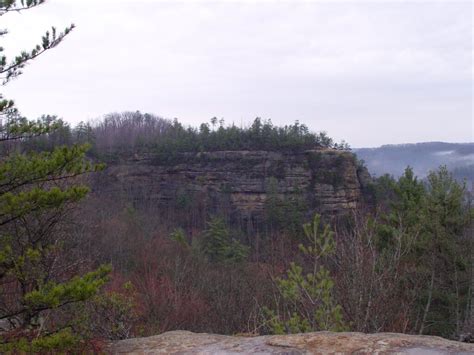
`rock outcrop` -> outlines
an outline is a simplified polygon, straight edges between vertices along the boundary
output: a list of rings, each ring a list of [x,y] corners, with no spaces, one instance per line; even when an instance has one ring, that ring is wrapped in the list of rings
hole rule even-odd
[[[226,208],[244,218],[258,219],[262,217],[266,201],[270,193],[282,198],[301,197],[308,207],[308,211],[317,211],[324,214],[342,214],[356,208],[362,199],[362,190],[370,178],[366,170],[357,166],[354,155],[350,152],[327,149],[292,153],[265,151],[226,151],[191,153],[184,153],[169,159],[158,158],[152,155],[144,156],[136,156],[132,159],[111,163],[101,179],[100,186],[107,186],[106,191],[116,193],[125,191],[138,203],[146,203],[163,206],[177,205],[178,208],[194,201],[200,201],[202,209],[213,211]]]
[[[474,354],[474,344],[461,343],[431,336],[419,336],[391,333],[364,334],[360,333],[342,333],[320,332],[290,335],[284,335],[249,337],[228,336],[209,334],[198,334],[186,331],[171,331],[153,337],[131,339],[119,341],[109,346],[108,352],[115,354],[231,354],[239,353],[252,354],[413,354],[426,354],[430,355],[447,354]]]

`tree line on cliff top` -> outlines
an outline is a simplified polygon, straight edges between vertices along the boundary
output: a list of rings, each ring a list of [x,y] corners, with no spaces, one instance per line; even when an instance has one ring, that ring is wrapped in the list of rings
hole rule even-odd
[[[60,121],[61,127],[52,134],[32,140],[29,144],[31,148],[40,149],[46,149],[52,145],[85,142],[92,144],[91,153],[97,157],[107,160],[114,157],[126,157],[139,153],[152,153],[156,156],[168,157],[175,153],[189,152],[239,150],[251,150],[300,151],[325,148],[350,149],[346,142],[336,143],[324,132],[311,132],[307,126],[296,121],[292,125],[279,126],[273,125],[270,119],[266,120],[257,117],[249,127],[239,127],[233,124],[227,126],[223,119],[212,118],[209,123],[202,123],[198,128],[181,124],[177,119],[172,120],[166,119],[150,114],[137,112],[112,113],[94,121],[87,123],[82,122],[72,128],[67,123]]]

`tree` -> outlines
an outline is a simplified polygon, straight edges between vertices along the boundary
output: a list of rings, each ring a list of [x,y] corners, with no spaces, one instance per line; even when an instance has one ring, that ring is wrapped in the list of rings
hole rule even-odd
[[[202,249],[209,261],[214,262],[239,262],[245,260],[248,254],[248,247],[244,246],[237,240],[231,237],[230,232],[222,218],[215,217],[208,222],[208,228],[203,232]]]
[[[405,309],[411,308],[409,312],[400,312],[404,319],[400,324],[404,324],[400,331],[406,331],[458,338],[468,309],[469,287],[469,265],[470,261],[469,248],[470,242],[465,232],[469,226],[469,209],[465,203],[465,187],[457,182],[445,167],[441,167],[436,171],[430,172],[426,182],[420,181],[414,176],[412,169],[407,168],[404,174],[396,181],[387,177],[379,178],[377,182],[378,198],[384,205],[380,215],[380,219],[376,226],[376,258],[386,265],[382,268],[388,272],[390,283],[383,288],[390,291],[393,284],[397,286],[391,292],[395,293],[400,305],[406,304]]]
[[[95,165],[84,159],[88,145],[57,146],[48,151],[33,151],[25,143],[29,138],[53,134],[65,125],[52,116],[44,116],[39,120],[31,121],[20,115],[13,102],[2,98],[0,105],[0,141],[2,145],[0,161],[0,316],[2,336],[0,351],[40,352],[64,349],[75,344],[78,339],[69,323],[63,319],[59,310],[91,298],[106,281],[109,267],[105,266],[78,276],[77,260],[68,260],[65,252],[71,241],[65,228],[65,221],[74,205],[87,194],[88,188],[77,181],[77,176],[100,169],[101,165]],[[23,52],[10,62],[4,55],[0,59],[0,69],[4,85],[19,75],[27,63],[60,43],[73,28],[72,24],[59,34],[54,27],[42,37],[42,43],[29,52]],[[23,11],[42,4],[45,0],[0,0],[0,16],[15,11]],[[0,36],[4,36],[8,32],[4,29]]]
[[[341,331],[346,328],[342,318],[342,308],[335,303],[333,295],[334,284],[328,269],[323,266],[323,259],[335,253],[334,233],[330,230],[330,226],[326,225],[321,228],[321,216],[316,214],[312,223],[308,223],[303,226],[307,244],[300,244],[299,249],[309,262],[308,272],[304,273],[304,267],[293,262],[287,272],[287,278],[277,278],[277,286],[285,302],[284,311],[280,314],[267,310],[269,317],[268,324],[271,332],[279,334],[305,332],[319,330]]]
[[[425,292],[422,299],[423,311],[419,333],[424,334],[428,328],[430,333],[446,336],[459,335],[461,324],[463,305],[466,301],[466,293],[463,288],[468,287],[469,279],[462,276],[468,273],[469,256],[466,252],[465,243],[463,236],[468,226],[468,218],[469,212],[465,205],[465,186],[458,183],[443,165],[439,170],[431,172],[428,176],[426,204],[424,210],[424,216],[423,231],[419,246],[423,253],[420,257],[425,267],[426,281]]]

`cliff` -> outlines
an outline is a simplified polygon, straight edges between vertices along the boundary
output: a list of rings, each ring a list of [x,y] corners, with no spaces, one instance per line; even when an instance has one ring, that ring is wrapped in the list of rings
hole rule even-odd
[[[474,354],[474,345],[452,341],[437,337],[429,336],[420,336],[392,333],[379,333],[375,334],[318,332],[301,334],[249,337],[228,336],[211,334],[198,334],[186,331],[174,331],[146,338],[138,338],[119,341],[111,345],[107,350],[114,354],[215,354],[233,354],[237,353],[256,354],[386,354]]]
[[[362,191],[370,179],[366,170],[357,166],[354,155],[350,152],[327,149],[290,153],[267,151],[225,151],[190,153],[184,153],[171,157],[159,157],[151,155],[144,155],[108,164],[106,171],[99,177],[102,193],[127,194],[132,197],[135,205],[152,205],[165,207],[184,208],[190,204],[195,204],[198,209],[213,212],[225,210],[242,218],[258,220],[263,218],[266,202],[271,195],[278,198],[301,198],[307,207],[308,213],[317,211],[323,214],[340,215],[354,209],[362,202],[363,196]]]

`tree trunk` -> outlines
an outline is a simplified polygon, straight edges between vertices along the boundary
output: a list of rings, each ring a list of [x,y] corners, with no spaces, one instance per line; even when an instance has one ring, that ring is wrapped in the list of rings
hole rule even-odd
[[[433,264],[431,276],[428,298],[425,308],[422,321],[420,328],[419,335],[423,334],[428,314],[430,309],[434,284],[434,280],[435,274],[434,264]]]

